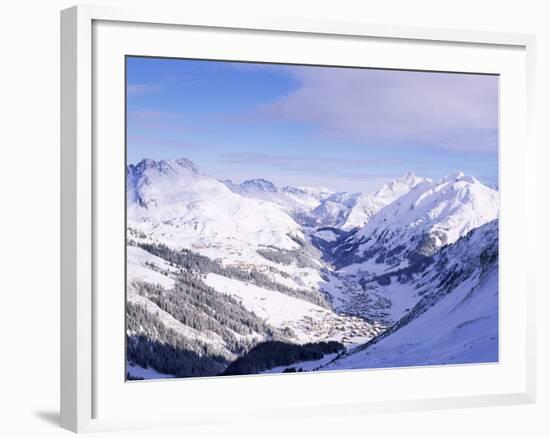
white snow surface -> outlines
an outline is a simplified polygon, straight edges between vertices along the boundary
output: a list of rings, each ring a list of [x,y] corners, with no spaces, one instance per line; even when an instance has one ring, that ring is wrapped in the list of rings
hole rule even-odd
[[[478,283],[464,282],[439,302],[411,322],[366,348],[329,364],[322,369],[327,370],[431,365],[493,362],[498,361],[498,265],[487,272],[480,278]]]
[[[137,280],[160,285],[167,289],[171,289],[174,285],[174,280],[170,277],[170,273],[177,271],[172,267],[166,261],[161,258],[151,254],[141,248],[133,246],[127,246],[127,279],[128,283]],[[149,266],[145,265],[149,262]],[[151,266],[158,268],[157,270]]]
[[[253,284],[245,283],[241,281],[210,273],[205,277],[205,283],[219,292],[234,296],[240,300],[246,309],[265,319],[271,324],[277,327],[281,327],[290,323],[301,320],[306,315],[311,314],[312,311],[323,312],[329,312],[321,307],[303,300],[275,291],[262,288]]]
[[[144,368],[138,365],[127,363],[127,372],[133,377],[142,378],[146,380],[153,379],[164,379],[173,378],[176,376],[161,373],[152,368]]]

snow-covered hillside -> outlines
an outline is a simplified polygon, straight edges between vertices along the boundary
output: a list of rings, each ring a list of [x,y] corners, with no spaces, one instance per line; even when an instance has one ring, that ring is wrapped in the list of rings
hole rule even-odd
[[[440,364],[480,363],[498,361],[498,223],[494,221],[473,231],[438,254],[432,268],[427,271],[427,280],[418,281],[420,301],[391,328],[368,343],[325,366],[326,370],[384,367],[395,367]]]
[[[292,334],[291,341],[303,343],[307,342],[336,340],[348,345],[356,345],[371,339],[386,327],[380,324],[368,322],[358,317],[339,315],[331,310],[299,298],[282,293],[278,293],[258,286],[215,274],[208,274],[204,282],[221,293],[230,295],[238,299],[246,309],[252,312],[275,327]]]
[[[243,197],[231,192],[224,184],[209,176],[200,173],[196,166],[187,159],[154,161],[150,160],[143,160],[136,165],[129,165],[127,174],[128,226],[145,234],[171,247],[196,248],[199,253],[203,252],[216,257],[216,247],[220,249],[225,257],[237,258],[237,253],[241,253],[245,259],[251,255],[250,247],[269,246],[291,250],[298,246],[293,237],[303,239],[304,235],[295,221],[278,206],[272,203]]]

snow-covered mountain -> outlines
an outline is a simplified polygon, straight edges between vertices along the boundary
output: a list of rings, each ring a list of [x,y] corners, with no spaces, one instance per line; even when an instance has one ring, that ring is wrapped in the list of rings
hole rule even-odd
[[[311,210],[308,217],[310,225],[321,227],[334,227],[346,231],[362,227],[381,209],[407,193],[418,184],[428,181],[427,179],[415,176],[411,171],[383,186],[377,191],[373,193],[353,193],[341,192],[335,193],[323,199],[315,209]]]
[[[127,168],[128,285],[129,325],[128,331],[132,376],[188,375],[204,369],[206,373],[219,372],[242,352],[262,341],[275,340],[298,343],[323,340],[358,344],[373,337],[383,329],[381,324],[334,312],[318,285],[323,282],[324,263],[318,250],[313,247],[304,231],[280,204],[241,195],[229,189],[226,184],[200,172],[194,164],[184,159],[174,160],[144,160]],[[156,350],[162,355],[175,356],[182,354],[195,365],[188,367],[167,366],[149,357],[147,351]],[[269,191],[269,183],[255,185]],[[153,375],[144,370],[143,366],[154,368]]]
[[[473,178],[457,173],[435,182],[426,180],[416,185],[412,190],[380,210],[363,228],[351,232],[332,242],[325,245],[325,257],[329,258],[336,269],[328,275],[328,282],[321,286],[333,299],[333,306],[342,311],[380,321],[390,325],[402,318],[416,303],[421,296],[417,280],[424,277],[433,262],[433,258],[443,247],[452,244],[472,230],[498,218],[498,193]]]
[[[300,224],[309,227],[324,227],[328,226],[348,230],[363,226],[382,208],[405,194],[418,184],[429,180],[415,176],[411,171],[387,184],[383,185],[381,189],[373,193],[363,193],[333,192],[323,187],[299,187],[285,186],[280,188],[271,182],[261,178],[248,180],[236,185],[230,180],[223,180],[224,184],[232,191],[246,197],[273,202],[281,206]]]
[[[238,258],[239,254],[246,260],[259,246],[274,247],[290,250],[299,248],[296,239],[304,240],[304,234],[296,222],[281,208],[276,204],[238,195],[229,190],[226,185],[207,175],[202,174],[193,163],[185,159],[176,160],[143,160],[136,165],[128,166],[127,175],[128,226],[144,233],[158,241],[174,248],[195,248],[198,252],[208,256]]]
[[[188,159],[154,161],[145,159],[127,167],[127,273],[129,369],[133,377],[160,377],[219,374],[249,351],[258,354],[257,345],[268,341],[303,345],[309,342],[335,342],[339,345],[309,346],[295,356],[308,359],[313,351],[331,351],[324,359],[318,357],[300,367],[309,370],[323,365],[332,369],[377,366],[399,366],[398,354],[413,337],[427,340],[410,342],[410,364],[456,362],[490,358],[494,351],[494,327],[498,258],[498,192],[459,172],[435,182],[408,173],[370,194],[333,192],[324,188],[279,186],[260,178],[236,184],[205,175]],[[428,336],[428,326],[441,327],[439,338]],[[463,341],[472,345],[470,353],[458,354]],[[466,326],[484,333],[478,343]],[[279,364],[278,371],[289,364],[267,358],[265,363]],[[368,359],[381,350],[386,360]],[[253,358],[245,358],[242,362],[251,365]]]
[[[407,193],[377,212],[365,226],[349,237],[334,250],[335,256],[340,259],[340,264],[362,263],[374,258],[391,266],[420,257],[430,256],[446,245],[453,243],[471,230],[497,218],[499,209],[498,192],[484,185],[474,178],[458,172],[435,182],[425,180],[416,185]]]
[[[349,212],[345,221],[341,226],[342,229],[349,230],[363,226],[380,210],[402,196],[421,183],[430,182],[430,180],[416,176],[411,171],[401,177],[387,184],[383,185],[381,189],[372,194],[366,194],[358,197]]]
[[[280,188],[270,181],[261,178],[244,181],[238,185],[229,180],[224,180],[223,183],[232,191],[245,197],[267,201],[275,203],[282,207],[284,210],[298,220],[304,219],[308,212],[314,209],[325,199],[334,193],[328,189],[323,187],[302,187],[284,186]]]
[[[345,223],[352,209],[361,197],[361,193],[357,193],[337,192],[326,198],[314,209],[309,213],[309,224],[318,227],[324,227],[328,226],[332,227],[339,228]]]
[[[316,305],[325,301],[317,285],[322,282],[321,271],[323,267],[318,251],[309,244],[303,230],[281,206],[272,202],[246,197],[229,190],[225,184],[208,175],[202,174],[194,164],[185,159],[175,160],[143,160],[136,165],[128,165],[128,214],[127,223],[130,238],[137,245],[163,245],[174,251],[187,250],[214,261],[218,261],[226,268],[255,273],[265,283],[272,282],[271,288],[284,290],[284,296],[274,301],[283,307],[289,295],[308,295],[307,300]],[[226,282],[214,278],[214,274],[224,275],[216,270],[206,273],[207,284],[214,283],[228,293],[242,299],[240,292],[246,289],[241,278]],[[257,311],[253,305],[250,310]]]

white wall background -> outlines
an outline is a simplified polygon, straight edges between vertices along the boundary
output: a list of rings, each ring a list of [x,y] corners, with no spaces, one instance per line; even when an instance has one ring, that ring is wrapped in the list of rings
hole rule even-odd
[[[59,302],[59,10],[74,5],[70,0],[27,0],[2,4],[0,31],[0,100],[1,104],[0,151],[0,435],[7,437],[44,437],[70,435],[58,428]],[[245,11],[249,14],[394,24],[535,33],[538,39],[537,67],[538,129],[539,152],[538,171],[539,246],[536,254],[525,254],[538,264],[539,273],[548,272],[549,253],[542,248],[550,248],[548,228],[548,179],[544,174],[550,163],[548,159],[550,104],[550,37],[549,12],[545,1],[460,0],[448,1],[434,0],[338,1],[280,0],[267,2],[242,0],[221,1],[155,0],[154,6],[188,8],[232,14]],[[415,437],[550,436],[549,325],[547,315],[550,308],[549,287],[539,280],[538,316],[538,401],[536,405],[354,417],[275,424],[258,429],[257,425],[234,424],[220,429],[208,427],[184,431],[173,430],[113,433],[108,436],[267,436],[404,436]],[[95,3],[133,5],[152,3],[145,1],[95,1]]]

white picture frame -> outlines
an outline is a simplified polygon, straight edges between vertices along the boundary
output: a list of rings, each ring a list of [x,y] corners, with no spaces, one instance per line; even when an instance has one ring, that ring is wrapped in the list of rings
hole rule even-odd
[[[353,40],[358,44],[365,40],[415,47],[460,47],[502,53],[502,63],[491,64],[478,59],[481,72],[503,73],[498,68],[510,69],[510,92],[502,102],[501,126],[506,127],[502,141],[508,149],[501,155],[502,167],[500,185],[510,198],[503,200],[502,221],[507,224],[501,233],[503,257],[511,262],[514,252],[534,249],[536,235],[535,214],[535,145],[533,134],[535,38],[531,35],[387,26],[359,23],[345,23],[236,16],[232,17],[196,16],[185,11],[139,10],[89,6],[77,6],[61,12],[61,426],[74,432],[185,425],[227,421],[230,417],[274,418],[284,416],[291,418],[364,413],[528,403],[535,401],[535,348],[534,269],[527,262],[519,263],[514,288],[519,291],[514,304],[522,309],[514,342],[514,366],[500,377],[513,383],[499,386],[498,378],[476,393],[466,388],[446,393],[445,388],[419,396],[401,389],[412,376],[416,380],[429,379],[436,374],[441,379],[466,379],[471,375],[499,375],[498,368],[482,370],[483,365],[440,369],[435,367],[412,370],[375,370],[302,376],[241,377],[233,377],[217,384],[215,379],[191,379],[177,382],[125,383],[121,374],[119,383],[132,391],[125,395],[116,389],[108,393],[104,388],[112,386],[106,375],[118,375],[104,359],[105,331],[117,331],[122,321],[115,320],[124,310],[104,312],[109,300],[96,298],[107,275],[103,267],[107,262],[122,273],[125,267],[105,256],[106,236],[113,238],[115,230],[104,228],[101,213],[108,204],[105,188],[112,185],[115,196],[123,180],[105,152],[97,153],[98,144],[121,133],[108,137],[101,120],[105,103],[97,84],[109,69],[108,60],[127,51],[121,33],[132,32],[134,44],[143,44],[139,52],[149,54],[156,44],[166,51],[171,50],[163,42],[161,34],[185,29],[207,35],[230,30],[251,43],[265,33],[274,38],[335,38],[342,44]],[[280,396],[273,396],[273,406],[262,409],[237,398],[235,409],[227,412],[198,398],[192,410],[183,405],[168,411],[161,405],[147,408],[147,415],[116,409],[124,397],[135,398],[141,391],[146,398],[172,392],[170,385],[186,385],[187,393],[203,391],[234,391],[241,388],[244,394],[295,387],[312,388],[321,384],[321,379],[333,396],[331,402],[320,400],[313,390],[309,396],[301,396],[295,405],[285,405]],[[375,393],[374,379],[391,379],[401,386],[386,397],[345,392],[345,388],[361,387],[368,380]],[[458,56],[453,60],[436,59],[424,65],[427,70],[475,71],[475,55],[468,67]],[[513,234],[523,221],[522,239],[502,239]],[[139,39],[140,27],[148,28],[147,44]],[[526,209],[507,207],[515,200],[521,199]],[[517,189],[510,189],[507,182],[513,177],[520,180]],[[516,130],[507,128],[513,117],[520,115]],[[507,113],[512,97],[519,108]],[[124,97],[112,88],[118,99],[113,111]],[[511,139],[521,144],[521,148],[512,149]],[[125,244],[122,232],[114,241]],[[214,49],[223,53],[224,47],[216,44]],[[112,87],[120,87],[120,81],[114,79]],[[342,395],[334,392],[337,387],[344,388]],[[328,48],[323,56],[334,56]],[[398,67],[389,59],[387,67]],[[112,48],[104,50],[106,40]],[[500,369],[508,367],[504,360]],[[101,313],[101,328],[97,323]]]

